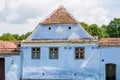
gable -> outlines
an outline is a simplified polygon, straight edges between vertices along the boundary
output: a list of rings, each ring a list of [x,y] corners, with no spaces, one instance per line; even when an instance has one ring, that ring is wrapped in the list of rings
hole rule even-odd
[[[32,33],[27,39],[28,40],[63,40],[78,39],[93,39],[93,38],[90,34],[86,32],[82,26],[78,24],[51,24],[49,25],[39,25]],[[49,27],[51,27],[51,30],[49,30]],[[71,27],[71,29],[68,28]]]
[[[27,39],[28,40],[64,40],[79,39],[93,39],[93,37],[87,32],[85,30],[78,22],[67,10],[64,6],[59,6],[58,9],[57,9],[47,18],[41,22],[40,23],[35,29],[32,33]]]

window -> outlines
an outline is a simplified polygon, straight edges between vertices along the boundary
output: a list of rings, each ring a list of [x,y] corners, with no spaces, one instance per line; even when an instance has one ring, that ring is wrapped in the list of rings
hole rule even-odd
[[[56,47],[52,48],[49,48],[49,59],[58,59],[58,48]]]
[[[84,47],[77,47],[79,48],[75,48],[75,59],[84,59]]]
[[[71,26],[69,26],[68,29],[71,30]]]
[[[49,25],[48,30],[51,30],[51,27]]]
[[[40,59],[40,48],[32,48],[32,59]]]
[[[18,44],[17,47],[19,50],[21,46],[21,44]]]

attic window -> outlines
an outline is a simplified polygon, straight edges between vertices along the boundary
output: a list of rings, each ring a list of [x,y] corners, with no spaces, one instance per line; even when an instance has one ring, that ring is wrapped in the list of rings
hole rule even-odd
[[[71,30],[71,26],[69,26],[68,29]]]
[[[84,47],[78,47],[76,48],[75,49],[75,59],[84,59]]]
[[[51,27],[49,25],[48,30],[51,30]]]

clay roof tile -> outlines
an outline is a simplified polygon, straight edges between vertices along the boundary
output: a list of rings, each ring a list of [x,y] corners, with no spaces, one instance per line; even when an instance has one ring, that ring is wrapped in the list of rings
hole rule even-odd
[[[20,52],[21,51],[17,49],[17,45],[13,42],[9,41],[4,41],[0,40],[0,55],[3,54],[19,54]]]
[[[56,10],[51,13],[53,14],[50,14],[47,18],[40,22],[40,24],[74,24],[79,22],[73,17],[74,16],[70,14],[66,8],[62,5],[60,5]]]
[[[102,38],[100,41],[99,46],[120,46],[120,38]]]

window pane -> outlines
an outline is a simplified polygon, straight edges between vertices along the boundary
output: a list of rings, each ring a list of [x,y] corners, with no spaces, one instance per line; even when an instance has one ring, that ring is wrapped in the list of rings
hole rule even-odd
[[[32,48],[32,59],[40,59],[40,48]]]
[[[49,48],[49,58],[52,59],[58,59],[58,48]]]
[[[32,48],[32,51],[35,51],[35,48]]]
[[[78,47],[80,48],[75,48],[75,59],[84,59],[84,48],[82,47]]]

